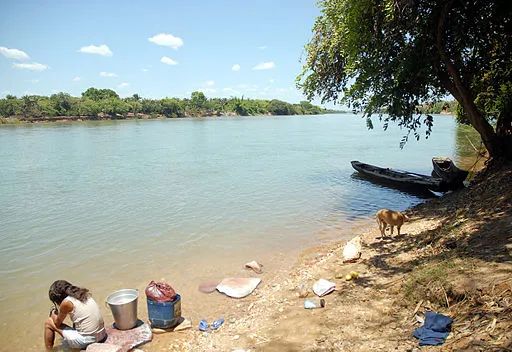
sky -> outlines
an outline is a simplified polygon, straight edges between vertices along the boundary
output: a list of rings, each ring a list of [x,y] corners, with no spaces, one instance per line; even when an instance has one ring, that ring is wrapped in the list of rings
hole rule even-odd
[[[77,97],[89,87],[114,89],[122,98],[138,93],[143,98],[160,99],[166,97],[189,98],[192,92],[201,91],[209,98],[244,97],[254,99],[279,99],[294,104],[306,99],[295,86],[295,78],[301,73],[305,58],[304,46],[311,40],[313,23],[320,12],[315,0],[195,0],[146,0],[101,0],[0,0],[0,97],[10,94],[20,97],[28,94],[49,95],[63,91]]]

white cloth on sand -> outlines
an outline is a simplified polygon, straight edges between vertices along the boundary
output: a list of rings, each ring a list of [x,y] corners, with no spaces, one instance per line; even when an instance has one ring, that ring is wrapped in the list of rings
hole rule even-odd
[[[352,261],[359,259],[361,255],[361,240],[360,236],[357,236],[352,239],[348,241],[343,250],[343,254],[344,260],[345,262]]]
[[[322,296],[326,295],[334,291],[336,287],[336,284],[327,280],[323,279],[319,279],[318,281],[313,284],[313,290],[316,295],[321,297]]]
[[[256,261],[254,260],[245,264],[245,268],[249,268],[253,270],[255,272],[259,274],[260,274],[263,272],[262,265]]]
[[[218,291],[225,294],[230,297],[237,298],[242,298],[252,293],[261,281],[261,279],[257,278],[224,278],[216,287]]]

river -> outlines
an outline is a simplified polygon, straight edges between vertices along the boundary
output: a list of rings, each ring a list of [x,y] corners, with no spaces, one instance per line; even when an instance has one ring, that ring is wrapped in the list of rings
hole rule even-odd
[[[48,288],[55,279],[62,279],[89,288],[101,306],[107,323],[112,321],[111,313],[103,304],[107,295],[121,288],[137,288],[141,293],[138,310],[141,318],[147,316],[144,289],[150,280],[167,280],[182,296],[182,313],[197,322],[208,312],[215,312],[223,295],[205,296],[196,290],[199,282],[249,274],[242,267],[253,259],[265,264],[265,271],[288,269],[296,260],[299,253],[306,248],[348,238],[357,226],[373,226],[369,219],[381,207],[403,210],[425,200],[423,196],[378,186],[356,176],[349,161],[354,160],[430,175],[432,156],[452,157],[459,167],[472,167],[467,157],[473,153],[467,142],[470,131],[457,126],[453,116],[435,116],[433,134],[417,142],[412,136],[403,150],[398,146],[405,132],[392,125],[385,133],[377,120],[375,130],[367,130],[364,120],[352,113],[314,116],[178,119],[38,124],[0,127],[0,311],[4,319],[0,351],[39,351],[43,349],[43,322],[49,311]]]

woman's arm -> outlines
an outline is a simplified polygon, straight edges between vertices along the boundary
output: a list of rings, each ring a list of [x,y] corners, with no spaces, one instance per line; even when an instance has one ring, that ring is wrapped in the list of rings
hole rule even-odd
[[[52,311],[51,316],[52,319],[57,327],[61,325],[64,321],[68,314],[73,311],[74,307],[73,303],[67,300],[64,300],[59,307],[58,314],[59,315],[55,314],[55,310]]]

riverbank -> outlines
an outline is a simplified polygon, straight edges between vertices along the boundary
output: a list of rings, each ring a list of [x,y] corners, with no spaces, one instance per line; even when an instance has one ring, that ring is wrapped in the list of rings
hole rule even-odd
[[[508,165],[490,178],[478,180],[467,188],[421,204],[406,211],[413,221],[404,225],[401,235],[391,240],[382,240],[376,226],[357,231],[363,240],[362,258],[356,263],[343,263],[343,242],[309,250],[302,255],[294,269],[263,273],[261,285],[249,296],[243,299],[226,301],[224,323],[221,328],[213,332],[202,332],[197,329],[199,321],[194,321],[190,330],[155,335],[151,343],[140,348],[145,351],[231,351],[235,350],[268,351],[429,351],[429,347],[420,347],[412,334],[428,309],[454,318],[453,330],[444,345],[435,350],[507,351],[512,347],[512,193],[508,186],[512,180],[512,167]],[[303,308],[304,298],[298,298],[298,289],[302,284],[309,288],[320,278],[336,282],[336,291],[324,297],[326,303],[325,308],[307,310]],[[360,272],[356,281],[345,281],[344,276],[351,271]],[[310,288],[309,298],[315,297]]]
[[[378,154],[379,164],[425,173],[430,172],[432,155],[450,155],[462,169],[470,169],[472,164],[463,162],[459,153],[467,143],[466,130],[458,126],[453,118],[439,118],[436,123],[439,132],[427,140],[409,145],[395,157],[402,131],[375,129],[369,133],[358,115],[346,114],[315,117],[267,117],[203,119],[176,119],[44,125],[16,128],[0,128],[2,147],[2,192],[5,237],[2,246],[3,281],[5,288],[0,308],[5,316],[15,316],[0,334],[12,350],[40,351],[42,341],[40,329],[23,329],[27,326],[39,326],[48,313],[48,287],[56,279],[62,278],[91,290],[97,302],[104,302],[107,296],[120,289],[135,288],[142,293],[150,280],[167,280],[183,297],[182,312],[198,324],[201,319],[213,320],[225,316],[241,302],[219,294],[205,295],[197,290],[199,283],[235,276],[254,275],[243,267],[247,261],[256,260],[265,265],[261,288],[265,288],[276,271],[286,277],[303,249],[347,239],[358,231],[349,230],[366,220],[381,207],[406,209],[425,200],[419,196],[377,186],[356,176],[350,162],[355,155],[366,162]],[[147,309],[143,294],[139,303],[139,318],[146,319]],[[73,260],[59,255],[63,242],[73,254]],[[106,323],[112,322],[110,310],[102,305]],[[34,341],[32,346],[24,346],[25,341]],[[391,151],[380,156],[379,150]]]

